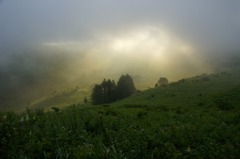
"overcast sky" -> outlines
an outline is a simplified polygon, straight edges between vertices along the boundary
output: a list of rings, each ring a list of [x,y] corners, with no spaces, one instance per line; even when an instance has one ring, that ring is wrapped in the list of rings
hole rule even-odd
[[[208,57],[227,55],[233,53],[239,53],[240,47],[240,0],[120,0],[43,0],[39,1],[27,0],[22,1],[8,0],[1,0],[0,5],[0,64],[4,63],[6,56],[2,56],[16,53],[33,52],[37,49],[46,54],[51,50],[58,52],[66,52],[70,57],[62,56],[58,58],[68,59],[69,61],[60,60],[65,65],[72,65],[64,67],[72,71],[77,68],[81,68],[81,71],[78,69],[78,75],[83,72],[90,72],[95,75],[101,73],[102,77],[112,74],[118,74],[130,72],[136,75],[144,74],[150,78],[156,78],[161,75],[166,76],[173,80],[183,77],[204,72],[211,72],[212,69]],[[24,62],[29,63],[26,57]],[[30,63],[25,66],[31,66]]]
[[[59,42],[68,43],[77,41],[92,40],[97,36],[105,34],[113,34],[116,32],[125,32],[130,29],[148,26],[159,28],[163,28],[177,37],[191,42],[195,46],[218,48],[231,48],[238,49],[240,38],[240,0],[234,0],[168,0],[101,0],[97,1],[91,0],[44,0],[38,1],[26,0],[22,1],[6,0],[1,0],[0,5],[0,49],[11,49],[19,46],[30,47],[33,45],[37,45],[50,42],[55,43]]]

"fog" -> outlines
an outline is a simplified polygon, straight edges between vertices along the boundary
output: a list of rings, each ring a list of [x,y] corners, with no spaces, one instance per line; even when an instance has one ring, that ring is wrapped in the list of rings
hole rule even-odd
[[[239,53],[240,29],[240,1],[236,0],[229,1],[221,0],[203,0],[199,1],[183,0],[134,0],[130,1],[104,0],[100,1],[84,0],[73,0],[69,1],[57,0],[51,0],[33,1],[29,0],[21,1],[1,0],[0,5],[0,84],[1,90],[0,95],[1,107],[12,107],[11,101],[22,101],[23,104],[39,98],[53,91],[77,86],[90,88],[95,83],[99,82],[104,78],[118,79],[121,74],[128,73],[133,76],[136,86],[140,89],[145,89],[153,86],[160,76],[167,77],[171,82],[203,73],[211,73],[220,69],[221,63],[228,59],[235,59]]]

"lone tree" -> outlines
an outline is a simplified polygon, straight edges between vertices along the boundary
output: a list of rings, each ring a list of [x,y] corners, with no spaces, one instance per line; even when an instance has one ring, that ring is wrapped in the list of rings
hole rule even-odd
[[[118,83],[117,84],[117,95],[118,99],[122,99],[127,97],[135,93],[136,89],[134,85],[134,83],[132,77],[130,75],[126,74],[127,75],[122,75],[119,79]]]
[[[160,78],[156,84],[155,83],[155,87],[158,87],[159,86],[168,84],[168,79],[164,77],[160,77]]]

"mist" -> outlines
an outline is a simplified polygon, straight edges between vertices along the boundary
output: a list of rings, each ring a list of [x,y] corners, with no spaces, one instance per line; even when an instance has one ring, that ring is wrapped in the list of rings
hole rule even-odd
[[[212,73],[223,68],[223,63],[228,59],[239,59],[240,23],[240,1],[236,0],[231,1],[219,0],[206,1],[208,0],[197,1],[185,0],[181,1],[173,0],[169,1],[159,0],[137,0],[129,1],[105,0],[96,2],[83,0],[79,1],[75,0],[69,1],[55,0],[49,1],[45,0],[39,1],[15,1],[1,0],[0,5],[0,91],[1,109],[11,109],[16,101],[20,101],[21,105],[26,105],[30,102],[54,91],[78,86],[90,88],[95,83],[99,83],[104,78],[109,78],[117,80],[120,75],[128,73],[132,76],[138,89],[145,89],[153,86],[160,77],[167,77],[170,81],[174,81],[204,73]]]

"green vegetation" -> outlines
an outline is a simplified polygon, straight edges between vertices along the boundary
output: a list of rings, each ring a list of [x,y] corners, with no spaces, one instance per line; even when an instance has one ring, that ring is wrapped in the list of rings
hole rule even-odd
[[[1,142],[0,153],[3,158],[102,158],[163,158],[215,158],[219,159],[232,158],[239,158],[240,154],[240,88],[240,74],[238,70],[236,72],[207,75],[204,74],[200,76],[182,80],[155,88],[140,92],[129,97],[114,103],[94,106],[86,104],[72,105],[65,109],[59,110],[55,106],[53,111],[44,112],[42,108],[34,110],[27,109],[25,113],[19,114],[8,112],[2,112],[0,115],[1,118],[0,129]]]
[[[66,108],[67,106],[75,104],[80,104],[85,103],[89,100],[86,98],[90,96],[89,88],[88,87],[83,89],[78,87],[76,87],[74,88],[62,91],[55,91],[51,93],[51,94],[33,102],[28,106],[29,108],[34,109],[39,108],[47,110],[51,110],[52,107]],[[24,111],[23,109],[22,111]]]

